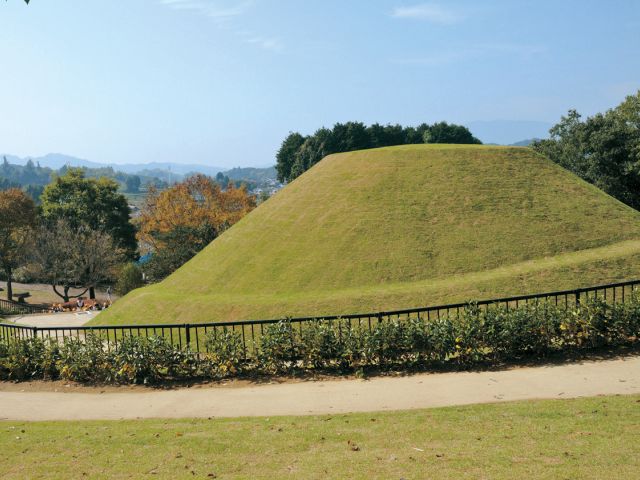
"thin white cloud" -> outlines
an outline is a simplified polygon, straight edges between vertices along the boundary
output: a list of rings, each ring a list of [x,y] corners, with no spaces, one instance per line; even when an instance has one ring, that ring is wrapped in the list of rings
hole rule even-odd
[[[462,13],[435,3],[425,3],[411,6],[397,7],[392,11],[391,16],[394,18],[426,21],[432,23],[444,25],[449,25],[457,23],[463,20],[465,16]]]
[[[215,2],[204,0],[160,0],[160,3],[170,8],[177,10],[191,10],[199,13],[211,18],[218,19],[224,19],[239,16],[248,11],[252,2],[247,1],[231,4],[227,3]]]
[[[285,49],[281,39],[259,35],[245,30],[240,30],[235,27],[235,22],[231,22],[234,18],[242,16],[250,10],[253,5],[253,0],[247,0],[240,2],[235,1],[213,0],[159,0],[160,4],[175,10],[187,10],[192,11],[213,19],[221,28],[225,28],[232,32],[246,44],[254,45],[268,51],[279,53]]]
[[[257,45],[266,50],[277,52],[282,52],[284,47],[281,41],[276,38],[272,38],[256,36],[246,40],[248,43]]]

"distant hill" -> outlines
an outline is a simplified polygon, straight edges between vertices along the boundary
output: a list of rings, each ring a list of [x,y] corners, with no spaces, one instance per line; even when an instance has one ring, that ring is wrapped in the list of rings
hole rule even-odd
[[[466,125],[474,135],[480,139],[485,144],[511,145],[524,139],[533,138],[547,138],[549,129],[553,126],[550,122],[531,121],[493,120],[495,121],[478,121],[467,123]]]
[[[533,142],[541,140],[540,138],[529,138],[531,139],[527,139],[523,140],[510,144],[510,146],[516,146],[525,147],[531,145]]]
[[[0,154],[0,159],[5,155],[9,163],[20,165],[26,165],[29,159],[35,163],[39,163],[41,167],[51,168],[53,170],[57,170],[66,165],[76,167],[99,168],[110,166],[105,164],[95,162],[63,154],[55,153],[50,153],[40,157],[20,157],[8,154]]]
[[[150,163],[128,164],[114,164],[113,167],[126,173],[136,173],[145,170],[149,170],[154,171],[161,170],[184,176],[185,175],[196,172],[211,176],[215,176],[219,172],[223,171],[224,167],[211,166],[199,164],[189,164],[160,162],[148,162]]]
[[[39,163],[41,166],[57,170],[66,165],[74,167],[100,168],[111,167],[115,170],[130,174],[139,174],[144,175],[149,173],[143,171],[155,171],[153,176],[166,176],[160,170],[168,174],[177,174],[181,177],[188,173],[195,172],[213,176],[225,169],[221,167],[198,164],[187,164],[168,162],[154,162],[130,164],[102,163],[95,162],[80,158],[58,153],[51,153],[40,157],[20,157],[13,155],[5,154],[9,163],[21,165],[25,165],[30,158],[35,163]],[[1,159],[4,154],[0,154]]]
[[[176,323],[368,312],[563,289],[635,278],[640,267],[640,214],[533,151],[524,148],[457,145],[408,145],[329,155],[250,213],[163,282],[131,292],[92,321],[99,324]]]
[[[244,180],[259,183],[265,183],[272,180],[275,181],[277,178],[277,174],[275,166],[265,168],[261,168],[245,167],[247,168],[237,167],[223,172],[224,175],[234,180]]]

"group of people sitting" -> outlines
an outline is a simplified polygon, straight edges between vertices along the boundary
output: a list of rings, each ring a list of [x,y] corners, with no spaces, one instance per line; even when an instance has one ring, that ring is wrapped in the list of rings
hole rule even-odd
[[[51,310],[54,312],[68,312],[79,311],[102,310],[108,308],[111,304],[111,302],[104,301],[102,302],[95,299],[88,299],[85,297],[79,297],[67,302],[59,303],[55,303],[51,305]]]

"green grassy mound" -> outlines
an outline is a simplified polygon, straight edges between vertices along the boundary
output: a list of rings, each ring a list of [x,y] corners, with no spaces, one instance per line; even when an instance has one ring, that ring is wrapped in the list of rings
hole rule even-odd
[[[640,214],[527,148],[477,146],[409,145],[330,155],[210,244],[205,250],[160,284],[134,291],[96,318],[93,323],[177,323],[377,311],[511,294],[563,289],[637,277],[640,264]]]

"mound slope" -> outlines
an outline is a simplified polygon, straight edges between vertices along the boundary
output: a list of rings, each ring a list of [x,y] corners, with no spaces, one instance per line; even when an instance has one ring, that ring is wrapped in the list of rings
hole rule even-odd
[[[174,323],[321,314],[334,314],[400,308],[490,296],[559,289],[636,277],[640,263],[640,214],[527,148],[477,146],[409,145],[330,155],[247,216],[162,283],[131,292],[93,322],[98,323]]]

